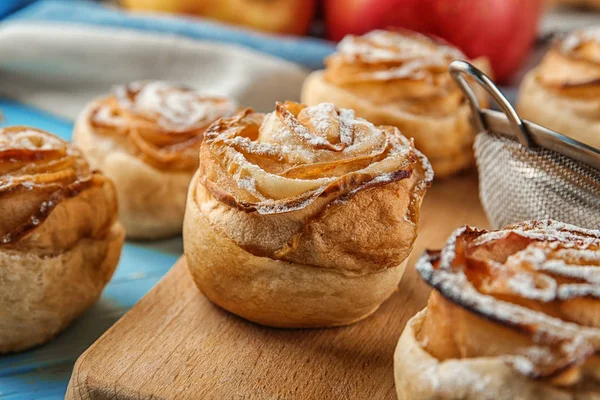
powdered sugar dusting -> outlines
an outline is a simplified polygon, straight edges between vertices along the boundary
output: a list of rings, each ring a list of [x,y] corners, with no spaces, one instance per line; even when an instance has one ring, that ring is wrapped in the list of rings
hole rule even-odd
[[[386,69],[365,73],[363,79],[385,80],[398,79],[422,79],[424,75],[424,70],[432,67],[436,68],[445,69],[450,61],[454,59],[465,59],[464,54],[455,48],[435,41],[423,35],[415,33],[404,33],[376,30],[359,37],[350,35],[343,39],[338,45],[338,53],[352,63],[358,59],[362,62],[376,64],[381,63],[387,65]],[[360,79],[360,74],[355,78]]]
[[[301,138],[310,145],[317,148],[323,148],[321,147],[330,148],[334,146],[324,137],[313,134],[307,127],[303,125],[296,119],[292,113],[282,108],[281,117],[288,128],[297,136]],[[328,110],[326,102],[318,114],[325,114]],[[322,121],[317,120],[316,123],[322,128]]]
[[[101,105],[96,111],[94,115],[94,119],[95,121],[104,125],[115,126],[124,126],[125,120],[120,116],[114,114],[111,108],[107,105]]]
[[[224,143],[230,146],[233,146],[247,153],[255,154],[261,156],[275,157],[281,159],[283,153],[287,150],[281,147],[276,144],[253,141],[249,138],[240,136],[237,136],[230,139],[224,140]]]
[[[554,252],[555,257],[560,258],[574,259],[579,262],[586,263],[591,263],[600,264],[600,252],[591,249],[581,248],[557,248]]]
[[[523,350],[523,354],[518,354],[507,358],[507,361],[519,372],[524,375],[529,376],[533,375],[538,366],[550,365],[556,361],[555,356],[547,347],[535,346],[531,346]]]
[[[277,104],[276,111],[259,119],[254,115],[246,120],[251,126],[238,126],[239,117],[228,119],[214,125],[206,136],[204,143],[218,159],[223,171],[234,180],[238,190],[231,193],[237,204],[245,209],[263,214],[285,213],[303,209],[320,197],[327,196],[329,203],[346,201],[359,191],[410,177],[415,167],[414,147],[411,142],[390,131],[380,129],[365,120],[356,117],[353,110],[339,109],[332,104],[325,103],[309,107],[291,103]],[[249,201],[253,197],[259,201]]]
[[[526,248],[509,257],[506,262],[507,266],[518,269],[526,268],[538,272],[537,278],[554,282],[555,288],[551,289],[548,282],[548,296],[545,301],[562,300],[578,297],[589,296],[598,297],[599,290],[592,288],[600,283],[600,241],[596,236],[596,232],[587,230],[579,230],[565,231],[566,225],[558,223],[548,224],[549,230],[546,237],[539,238],[544,232],[538,232],[532,235],[532,231],[518,232],[525,237],[535,239]],[[525,297],[536,298],[534,289],[523,292],[517,292]],[[577,281],[559,285],[556,279],[563,279],[567,278]],[[557,235],[557,226],[562,229]],[[550,292],[554,292],[554,296],[550,296]]]
[[[314,106],[307,107],[304,112],[309,116],[308,120],[317,132],[321,133],[321,137],[326,135],[324,133],[328,131],[331,127],[331,119],[333,115],[337,115],[336,107],[331,103],[321,103]]]
[[[208,124],[221,117],[232,115],[237,107],[234,102],[226,98],[206,96],[187,87],[161,81],[139,81],[115,88],[114,92],[121,106],[129,109],[136,113],[147,116],[157,116],[157,122],[166,129],[174,131],[185,131],[208,125]]]
[[[516,233],[524,237],[536,240],[551,242],[559,242],[583,248],[594,243],[600,243],[600,231],[581,228],[568,224],[556,221],[534,221],[530,222],[525,222],[514,226],[510,225],[501,230],[497,231],[488,232],[477,239],[476,244],[481,245],[487,242],[497,240],[507,236],[511,232]]]
[[[434,63],[438,62],[442,58],[464,58],[464,54],[456,48],[438,43],[423,35],[411,32],[410,34],[379,30],[375,30],[359,37],[351,35],[345,37],[338,45],[338,51],[349,56],[361,57],[362,60],[370,62],[393,61],[405,61],[417,59],[429,59]]]
[[[579,279],[591,283],[600,284],[600,265],[590,266],[584,266],[571,264],[567,264],[565,261],[559,260],[551,260],[542,264],[538,267],[540,271],[544,271],[552,273],[554,275],[570,278]]]
[[[520,273],[508,278],[508,285],[511,290],[512,288],[513,293],[520,295],[522,297],[545,302],[549,302],[556,299],[557,283],[554,279],[546,276],[537,276],[533,274],[525,273]]]
[[[600,286],[596,284],[562,284],[558,289],[557,298],[561,300],[567,300],[575,298],[579,298],[590,297],[600,298]]]
[[[591,354],[600,351],[600,330],[595,325],[587,326],[553,317],[545,313],[543,304],[555,301],[568,301],[575,298],[600,298],[600,263],[596,262],[600,248],[598,241],[600,231],[587,230],[552,221],[535,221],[515,224],[496,232],[479,231],[469,227],[463,227],[454,232],[439,255],[427,254],[418,261],[417,268],[423,278],[447,299],[491,321],[514,328],[520,332],[529,334],[534,345],[518,349],[518,353],[507,357],[507,361],[519,372],[530,377],[539,377],[561,370],[564,366],[579,363]],[[531,304],[520,301],[514,303],[496,298],[496,294],[516,296],[538,302],[539,306],[530,309],[520,304]],[[490,259],[486,261],[483,254],[493,254],[497,250],[501,254],[509,253],[504,260]],[[516,240],[515,233],[525,240]],[[486,274],[485,262],[491,272]],[[570,309],[566,308],[560,311],[567,314]],[[579,318],[581,309],[574,318]],[[477,276],[472,282],[470,276]]]
[[[580,46],[586,42],[591,41],[600,43],[600,26],[594,26],[582,30],[576,31],[570,34],[564,38],[561,42],[560,46],[562,51],[566,52],[570,52],[577,49]]]
[[[343,144],[347,146],[352,144],[354,139],[354,131],[355,115],[354,110],[348,109],[341,109],[339,117],[340,121],[340,139]]]
[[[39,131],[27,128],[19,129],[14,128],[10,130],[5,129],[0,137],[0,153],[4,150],[25,150],[42,151],[62,149],[66,148],[66,144],[63,140],[48,134],[42,133]]]

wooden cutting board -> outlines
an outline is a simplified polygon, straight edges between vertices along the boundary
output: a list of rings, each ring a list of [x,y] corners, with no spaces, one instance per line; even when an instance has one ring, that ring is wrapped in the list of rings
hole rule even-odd
[[[469,174],[436,183],[429,191],[422,206],[420,233],[408,266],[397,293],[383,305],[377,313],[363,321],[348,327],[316,330],[286,330],[261,327],[230,314],[213,305],[197,290],[187,270],[185,259],[180,259],[162,281],[82,355],[76,363],[65,399],[117,400],[122,399],[339,399],[395,399],[392,356],[398,339],[407,320],[426,304],[430,288],[421,282],[413,264],[425,247],[439,248],[455,228],[466,223],[487,228],[487,222],[478,199],[476,174]]]

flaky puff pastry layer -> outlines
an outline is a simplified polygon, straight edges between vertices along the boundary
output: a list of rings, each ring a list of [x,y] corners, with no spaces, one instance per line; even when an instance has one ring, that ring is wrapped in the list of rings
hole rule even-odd
[[[521,117],[532,121],[594,147],[600,150],[600,27],[593,27],[585,30],[577,31],[554,43],[539,65],[527,74],[520,86],[517,104],[517,109]]]
[[[230,99],[203,95],[189,88],[160,81],[140,81],[117,87],[112,95],[93,102],[84,109],[76,122],[73,141],[81,148],[93,167],[99,169],[114,181],[119,195],[120,217],[129,238],[153,239],[175,235],[181,232],[188,185],[198,164],[198,152],[206,128],[218,118],[232,115],[236,110],[236,104]]]
[[[305,81],[302,91],[302,101],[310,105],[329,101],[341,107],[354,109],[358,116],[366,119],[377,125],[389,125],[397,127],[405,136],[414,138],[416,147],[428,157],[438,178],[445,177],[472,165],[474,160],[472,148],[475,134],[469,120],[469,108],[460,90],[454,83],[448,71],[448,65],[452,60],[466,58],[459,50],[444,43],[413,32],[374,31],[362,36],[347,36],[338,46],[337,52],[325,60],[326,70],[313,72]],[[473,63],[489,74],[490,68],[486,59],[477,59]],[[487,105],[487,98],[477,89],[482,107]]]
[[[116,268],[124,240],[123,229],[117,221],[117,200],[113,184],[102,174],[92,171],[78,149],[51,134],[28,127],[12,127],[0,130],[0,277],[0,353],[23,350],[49,340],[95,302]]]
[[[433,174],[425,157],[393,127],[378,127],[355,116],[353,111],[326,104],[311,107],[289,102],[277,105],[276,112],[264,115],[247,110],[234,117],[218,121],[207,132],[200,151],[200,167],[190,187],[184,225],[184,247],[190,269],[199,289],[216,304],[249,320],[275,327],[310,327],[344,325],[364,318],[372,313],[395,291],[417,234],[420,204]]]
[[[427,308],[409,321],[399,341],[395,354],[395,377],[398,398],[441,399],[600,399],[600,231],[591,231],[552,221],[535,221],[510,225],[499,231],[488,232],[467,227],[456,230],[442,251],[428,251],[420,260],[417,268],[426,282],[434,287]]]

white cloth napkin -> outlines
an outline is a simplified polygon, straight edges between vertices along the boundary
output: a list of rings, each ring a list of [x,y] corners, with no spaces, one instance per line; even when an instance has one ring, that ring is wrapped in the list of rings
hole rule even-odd
[[[273,111],[275,101],[298,100],[302,83],[308,72],[298,65],[238,46],[193,40],[174,35],[159,34],[107,27],[101,27],[59,24],[55,22],[18,22],[5,22],[0,28],[0,95],[31,105],[63,117],[74,119],[88,101],[108,93],[114,85],[142,79],[157,79],[183,83],[210,94],[219,94],[231,96],[242,106],[250,106],[259,111]]]

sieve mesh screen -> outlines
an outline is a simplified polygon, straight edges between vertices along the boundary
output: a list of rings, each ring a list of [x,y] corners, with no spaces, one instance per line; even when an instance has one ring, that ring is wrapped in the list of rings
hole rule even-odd
[[[591,229],[600,229],[600,171],[584,163],[574,160],[548,149],[536,147],[526,148],[516,141],[499,134],[483,132],[477,136],[474,146],[480,181],[480,197],[488,218],[495,228],[499,228],[511,223],[527,220],[537,220],[549,218]]]

